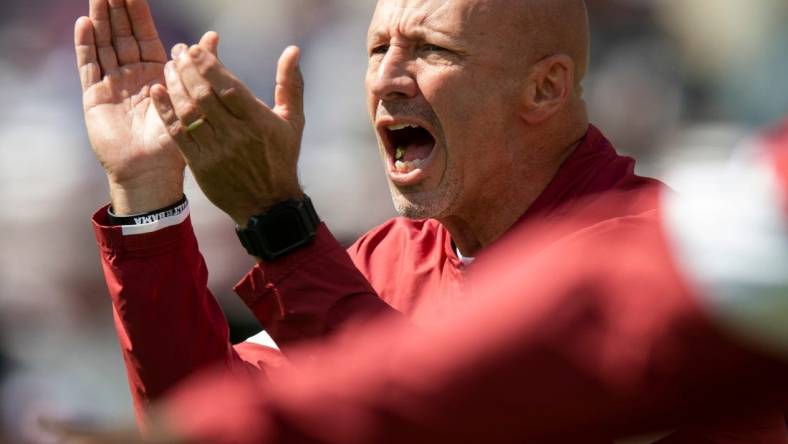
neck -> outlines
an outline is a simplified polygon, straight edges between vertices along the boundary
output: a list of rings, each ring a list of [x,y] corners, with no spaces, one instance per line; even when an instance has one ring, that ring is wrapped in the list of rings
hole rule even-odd
[[[553,151],[558,153],[547,161],[536,164],[531,161],[522,162],[524,169],[514,169],[512,174],[508,175],[507,183],[497,187],[491,185],[484,188],[484,192],[464,200],[472,203],[467,208],[452,212],[452,214],[437,218],[448,231],[463,256],[473,257],[483,248],[495,241],[508,231],[530,207],[553,179],[563,163],[581,142],[586,130],[569,144],[565,144],[559,149]]]

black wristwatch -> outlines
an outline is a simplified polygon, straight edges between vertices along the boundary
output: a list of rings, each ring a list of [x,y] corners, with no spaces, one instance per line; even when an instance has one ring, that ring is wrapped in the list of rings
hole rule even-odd
[[[310,243],[315,239],[320,220],[308,196],[304,195],[303,200],[290,199],[272,206],[266,213],[250,217],[246,227],[236,226],[236,232],[239,239],[250,255],[269,261],[282,257],[301,247]]]

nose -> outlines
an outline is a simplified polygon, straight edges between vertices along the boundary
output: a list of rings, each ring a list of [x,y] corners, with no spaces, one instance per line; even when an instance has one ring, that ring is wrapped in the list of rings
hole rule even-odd
[[[406,49],[392,45],[386,53],[381,61],[370,73],[370,92],[376,97],[381,100],[391,100],[415,97],[418,93],[418,85],[415,77],[410,68],[412,64]]]

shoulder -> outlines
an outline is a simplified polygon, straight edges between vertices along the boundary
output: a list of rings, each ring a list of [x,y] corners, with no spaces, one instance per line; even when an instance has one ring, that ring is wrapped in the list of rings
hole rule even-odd
[[[611,245],[619,245],[621,239],[630,234],[637,236],[654,230],[659,224],[659,206],[660,196],[667,191],[657,185],[634,190],[618,191],[589,196],[574,202],[561,210],[554,212],[550,217],[532,218],[519,224],[484,252],[484,256],[501,254],[502,253],[524,260],[540,256],[543,252],[560,250],[571,244],[575,249],[587,243],[596,244],[595,249],[585,250],[581,256],[586,258],[599,257],[606,248],[598,248],[603,239],[609,241]]]
[[[493,275],[502,269],[510,268],[516,273],[528,273],[546,282],[572,281],[588,283],[584,277],[592,277],[591,285],[596,286],[610,282],[611,276],[644,276],[656,270],[671,270],[668,248],[659,225],[659,210],[654,209],[637,214],[618,216],[592,221],[581,218],[569,218],[548,224],[535,224],[528,227],[520,227],[506,237],[504,242],[497,242],[479,256],[471,269],[475,277],[489,273]]]

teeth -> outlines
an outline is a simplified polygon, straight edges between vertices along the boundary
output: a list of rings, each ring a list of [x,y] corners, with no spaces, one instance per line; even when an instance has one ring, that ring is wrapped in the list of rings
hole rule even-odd
[[[422,163],[422,159],[415,159],[412,161],[408,161],[396,160],[394,165],[397,172],[402,173],[407,173],[411,172],[420,167]]]
[[[391,125],[387,127],[388,130],[393,131],[401,130],[407,128],[419,128],[420,126],[414,123],[400,123],[402,124],[397,124]]]

